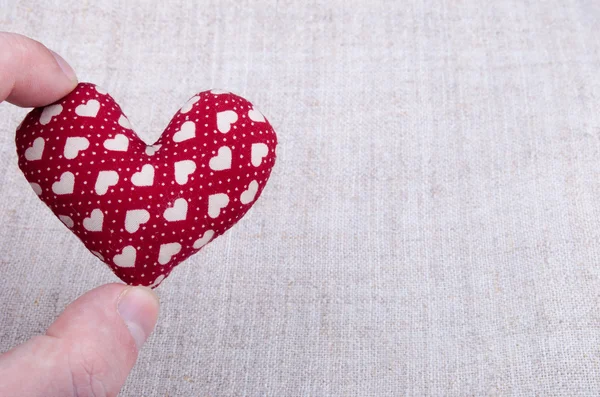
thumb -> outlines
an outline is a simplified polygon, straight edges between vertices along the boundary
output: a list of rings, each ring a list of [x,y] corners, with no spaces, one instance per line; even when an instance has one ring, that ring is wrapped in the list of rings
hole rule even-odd
[[[12,33],[0,32],[0,103],[4,100],[19,106],[30,107],[47,105],[63,97],[75,88],[77,84],[77,78],[73,70],[63,58],[40,43],[24,36]]]
[[[45,335],[36,337],[0,356],[0,396],[114,396],[118,394],[137,358],[139,349],[153,329],[157,319],[159,307],[158,298],[148,287],[130,287],[119,284],[109,284],[90,291],[69,305],[62,314],[50,327]]]

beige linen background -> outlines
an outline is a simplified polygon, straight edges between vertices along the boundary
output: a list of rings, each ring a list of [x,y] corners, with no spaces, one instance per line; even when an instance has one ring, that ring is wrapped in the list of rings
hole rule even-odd
[[[158,291],[163,305],[160,319],[121,395],[126,396],[341,396],[600,395],[600,3],[594,0],[400,1],[276,1],[112,1],[0,0],[0,28],[35,37],[64,56],[75,68],[81,80],[103,85],[122,105],[142,138],[155,140],[176,110],[195,92],[213,87],[225,88],[248,98],[269,117],[279,135],[278,163],[261,200],[237,226],[176,269]],[[0,268],[4,279],[0,291],[0,352],[44,331],[69,302],[93,287],[118,280],[36,198],[17,167],[13,131],[27,111],[3,103],[0,107]]]

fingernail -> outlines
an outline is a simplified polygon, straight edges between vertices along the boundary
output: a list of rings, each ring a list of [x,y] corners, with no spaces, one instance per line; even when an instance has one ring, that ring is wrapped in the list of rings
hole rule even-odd
[[[52,50],[50,50],[50,51],[54,57],[57,63],[60,67],[63,72],[71,81],[76,82],[78,81],[77,77],[74,71],[68,63],[58,54]]]
[[[129,330],[139,350],[153,330],[155,326],[159,303],[157,295],[149,288],[137,286],[139,287],[129,287],[124,290],[118,301],[117,308],[118,312],[123,319]]]

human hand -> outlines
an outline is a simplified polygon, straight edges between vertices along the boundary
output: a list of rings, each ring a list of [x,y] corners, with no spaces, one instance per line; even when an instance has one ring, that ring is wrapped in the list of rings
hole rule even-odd
[[[135,362],[140,348],[153,329],[157,320],[159,307],[158,298],[150,289],[143,287],[130,287],[120,284],[108,284],[90,291],[69,305],[43,336],[36,336],[0,356],[0,396],[114,396],[118,394]],[[47,105],[63,97],[75,88],[77,81],[76,75],[64,60],[41,44],[23,36],[0,32],[0,102],[5,100],[16,105],[30,107]]]

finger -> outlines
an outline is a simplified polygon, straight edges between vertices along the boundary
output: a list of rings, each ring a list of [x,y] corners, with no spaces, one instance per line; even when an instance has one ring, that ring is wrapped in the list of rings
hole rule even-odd
[[[49,328],[46,335],[35,337],[0,357],[0,396],[101,396],[114,396],[118,394],[137,358],[138,350],[152,331],[157,319],[159,306],[157,297],[150,289],[143,287],[129,287],[119,284],[109,284],[90,291],[69,305],[63,313]]]
[[[34,107],[47,105],[63,97],[74,89],[77,84],[77,78],[73,70],[64,59],[38,42],[24,36],[12,33],[0,32],[0,102],[5,100],[19,106],[28,107]]]

